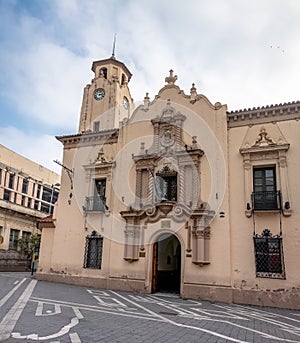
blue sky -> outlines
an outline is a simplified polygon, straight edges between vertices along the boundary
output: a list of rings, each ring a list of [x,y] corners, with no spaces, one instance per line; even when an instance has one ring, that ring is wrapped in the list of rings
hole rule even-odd
[[[79,117],[83,88],[93,77],[90,69],[93,61],[110,57],[113,37],[117,31],[116,57],[127,65],[133,74],[130,87],[134,100],[141,101],[147,91],[152,99],[163,85],[169,69],[173,68],[178,78],[177,84],[188,94],[192,83],[196,85],[198,93],[206,95],[212,103],[219,101],[232,110],[299,100],[300,52],[300,0],[188,0],[184,1],[170,0],[106,0],[0,0],[0,143],[17,152],[59,173],[60,169],[52,159],[62,159],[62,146],[53,136],[64,134],[76,133]]]

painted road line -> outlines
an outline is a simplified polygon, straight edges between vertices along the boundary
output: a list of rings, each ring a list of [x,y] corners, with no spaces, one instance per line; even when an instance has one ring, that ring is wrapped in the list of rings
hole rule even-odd
[[[38,302],[42,300],[44,302],[48,304],[52,304],[59,303],[61,306],[73,308],[76,307],[81,310],[83,310],[101,313],[105,313],[118,316],[128,317],[146,320],[161,321],[161,320],[146,313],[138,313],[129,311],[125,311],[125,309],[124,308],[112,309],[114,308],[109,309],[106,307],[107,308],[102,308],[98,306],[88,305],[85,304],[71,303],[59,301],[49,299],[39,298],[31,298],[30,301],[34,302]]]
[[[76,332],[74,333],[70,333],[69,335],[72,343],[81,343],[81,341],[77,333]]]
[[[43,314],[44,304],[43,302],[38,302],[37,308],[36,311],[35,316],[51,316],[56,315],[61,313],[61,308],[59,304],[54,304],[54,311],[49,310],[44,313]]]
[[[23,278],[17,286],[16,286],[0,300],[0,308],[5,304],[7,300],[11,297],[18,288],[25,282],[26,278]]]
[[[233,342],[242,343],[248,343],[250,342],[244,341],[220,334],[216,332],[202,328],[197,327],[189,325],[178,323],[163,316],[159,314],[158,314],[151,310],[133,301],[132,301],[125,297],[113,291],[109,291],[112,293],[116,296],[121,298],[127,301],[140,308],[156,317],[160,318],[161,319],[165,322],[179,327],[192,329],[195,330],[204,332],[210,335],[225,339],[226,340]]]
[[[3,319],[0,324],[0,342],[9,338],[22,312],[32,293],[37,282],[36,280],[32,280],[26,288],[25,290],[17,301],[9,311]]]
[[[71,328],[75,327],[79,323],[79,319],[76,317],[75,317],[71,319],[70,323],[64,326],[56,333],[46,336],[39,336],[39,335],[35,333],[27,335],[20,335],[22,334],[15,332],[16,333],[12,333],[12,337],[18,339],[22,339],[26,340],[28,339],[36,341],[43,341],[51,339],[55,339],[59,337],[63,336],[69,332]]]

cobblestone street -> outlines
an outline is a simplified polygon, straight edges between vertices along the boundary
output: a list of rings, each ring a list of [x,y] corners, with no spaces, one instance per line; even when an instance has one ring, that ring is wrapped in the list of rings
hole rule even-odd
[[[0,341],[9,343],[42,341],[48,343],[62,343],[119,342],[123,343],[144,342],[253,342],[257,343],[286,342],[300,342],[300,311],[225,304],[188,300],[183,300],[174,295],[162,294],[147,295],[117,291],[103,290],[64,284],[43,282],[31,279],[29,274],[21,273],[0,273]]]

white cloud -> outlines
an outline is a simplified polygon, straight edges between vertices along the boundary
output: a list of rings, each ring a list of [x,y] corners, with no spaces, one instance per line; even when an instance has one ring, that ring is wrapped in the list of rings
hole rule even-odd
[[[57,141],[55,137],[47,135],[39,135],[36,133],[31,134],[29,133],[25,133],[18,129],[14,127],[10,126],[11,127],[0,127],[1,144],[12,150],[37,163],[43,166],[60,174],[61,172],[61,167],[54,163],[53,160],[57,160],[62,161],[62,157],[63,147],[61,143]]]
[[[4,8],[1,3],[2,26],[8,34],[0,39],[0,70],[2,77],[0,93],[18,114],[30,120],[36,131],[37,141],[42,134],[48,135],[49,128],[68,133],[77,131],[83,88],[93,78],[90,69],[93,60],[110,57],[113,35],[117,31],[117,58],[123,61],[134,75],[129,85],[134,99],[140,102],[148,90],[152,99],[162,86],[170,68],[178,75],[177,83],[187,94],[194,81],[199,92],[205,95],[213,102],[228,103],[229,110],[299,100],[298,81],[300,66],[300,48],[298,43],[300,28],[299,14],[300,4],[299,0],[254,0],[250,2],[245,0],[189,0],[185,2],[174,1],[144,0],[139,1],[93,0],[86,2],[78,0],[36,2],[44,10],[31,13],[30,9],[16,13],[13,4]],[[36,150],[37,159],[43,155]],[[32,140],[35,133],[31,131]]]

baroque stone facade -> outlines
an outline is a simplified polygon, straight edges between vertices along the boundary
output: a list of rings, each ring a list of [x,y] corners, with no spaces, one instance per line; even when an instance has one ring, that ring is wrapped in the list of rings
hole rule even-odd
[[[151,101],[147,92],[142,104],[135,108],[128,86],[131,74],[124,64],[113,57],[93,63],[94,78],[84,90],[78,134],[56,137],[64,146],[63,168],[60,197],[54,213],[52,224],[43,226],[41,252],[38,279],[68,282],[99,287],[150,293],[160,291],[176,292],[185,298],[299,308],[300,280],[298,273],[300,262],[298,227],[300,213],[296,205],[299,200],[297,175],[300,165],[298,157],[300,147],[298,102],[232,112],[219,102],[213,104],[192,85],[188,95],[176,85],[177,79],[172,69],[165,79],[166,84]]]

